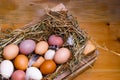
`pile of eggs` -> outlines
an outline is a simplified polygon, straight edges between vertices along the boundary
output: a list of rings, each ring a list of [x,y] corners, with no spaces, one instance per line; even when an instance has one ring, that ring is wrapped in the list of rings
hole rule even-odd
[[[58,65],[58,64],[62,64],[66,63],[69,59],[71,55],[70,49],[63,47],[64,42],[63,38],[58,35],[54,34],[50,36],[49,35],[48,41],[40,41],[36,43],[34,40],[30,39],[28,39],[21,41],[19,45],[11,44],[10,44],[5,47],[4,47],[2,55],[3,55],[4,59],[1,63],[0,66],[0,72],[2,76],[3,77],[7,79],[11,78],[13,80],[39,80],[43,78],[43,75],[45,75],[53,73],[56,69]],[[35,60],[31,66],[28,66],[29,62],[30,62],[30,58],[28,56],[32,54],[35,54],[39,56],[37,60]]]

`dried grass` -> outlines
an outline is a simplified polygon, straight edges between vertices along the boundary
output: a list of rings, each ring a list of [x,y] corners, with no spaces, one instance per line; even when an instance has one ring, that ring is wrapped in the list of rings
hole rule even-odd
[[[48,37],[53,34],[57,34],[63,37],[65,43],[64,43],[63,47],[66,47],[70,49],[72,54],[72,56],[70,60],[66,63],[58,66],[57,70],[52,74],[46,76],[45,78],[51,78],[51,79],[68,69],[71,71],[73,70],[74,66],[80,62],[83,57],[84,57],[82,53],[85,47],[86,43],[88,39],[87,35],[86,34],[82,29],[81,31],[79,24],[77,22],[76,18],[75,18],[70,14],[67,12],[62,11],[58,12],[53,12],[49,11],[51,12],[46,12],[43,19],[41,21],[34,25],[20,29],[16,29],[16,30],[8,34],[9,33],[2,33],[2,35],[0,39],[0,61],[2,61],[3,60],[2,53],[4,47],[9,44],[13,43],[18,45],[22,40],[28,39],[32,39],[36,41],[37,42],[43,40],[47,41]],[[67,41],[70,36],[72,36],[74,44],[73,45],[69,45],[67,42]]]

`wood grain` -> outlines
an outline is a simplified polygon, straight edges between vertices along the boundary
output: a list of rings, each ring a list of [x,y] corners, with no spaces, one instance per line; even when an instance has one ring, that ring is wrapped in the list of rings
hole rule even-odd
[[[107,48],[120,54],[120,10],[120,1],[118,0],[50,0],[52,1],[48,0],[0,0],[0,31],[1,29],[3,30],[12,28],[13,29],[19,28],[37,18],[41,16],[40,13],[41,9],[44,9],[50,7],[50,8],[56,5],[61,2],[64,3],[71,13],[75,16],[76,16],[81,28],[86,31],[93,41],[97,43],[97,45],[99,45],[103,47],[107,47]],[[116,55],[116,54],[109,51],[107,51],[98,47],[99,52],[99,56],[92,69],[89,69],[84,72],[83,73],[78,75],[74,80],[120,80],[120,56]]]

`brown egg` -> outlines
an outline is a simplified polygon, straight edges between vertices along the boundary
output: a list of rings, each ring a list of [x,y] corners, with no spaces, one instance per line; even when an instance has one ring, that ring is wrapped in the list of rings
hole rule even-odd
[[[19,53],[19,49],[17,45],[13,44],[10,44],[6,46],[3,51],[3,57],[8,60],[11,60],[15,58],[18,54]]]
[[[37,60],[38,61],[34,62],[32,66],[39,68],[41,65],[45,60],[41,55]]]
[[[47,51],[49,46],[47,42],[45,41],[41,41],[38,43],[37,44],[35,49],[35,53],[38,54],[42,55]]]
[[[42,73],[42,74],[46,75],[54,72],[55,71],[57,66],[56,65],[54,61],[52,60],[46,60],[46,62],[45,60],[41,66],[40,65],[40,70]]]
[[[16,69],[22,70],[26,70],[26,69],[28,66],[28,58],[24,55],[21,54],[17,56],[14,61],[14,65]]]
[[[62,64],[68,61],[71,55],[71,53],[69,49],[65,48],[60,48],[60,49],[56,51],[54,58],[54,61],[58,64]]]

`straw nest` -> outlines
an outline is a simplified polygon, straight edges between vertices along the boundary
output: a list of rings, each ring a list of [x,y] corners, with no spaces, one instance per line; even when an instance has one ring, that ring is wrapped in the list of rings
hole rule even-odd
[[[85,47],[86,43],[88,39],[87,35],[86,34],[82,29],[81,31],[79,24],[77,22],[76,18],[72,16],[72,15],[67,12],[62,11],[58,12],[54,12],[48,11],[50,12],[46,12],[46,13],[40,22],[39,22],[34,25],[20,29],[17,29],[12,32],[8,34],[3,33],[0,39],[0,61],[2,61],[3,60],[2,55],[3,48],[7,45],[11,43],[17,44],[17,45],[23,40],[28,39],[32,39],[36,41],[37,42],[43,40],[47,41],[49,36],[53,34],[57,34],[61,36],[64,40],[64,44],[63,47],[65,47],[69,48],[72,54],[72,58],[66,63],[58,66],[56,71],[53,73],[49,75],[45,76],[45,78],[53,78],[66,70],[74,71],[73,70],[74,66],[80,62],[82,58],[84,58],[83,54],[82,53]],[[68,42],[68,39],[71,39],[72,43]]]

